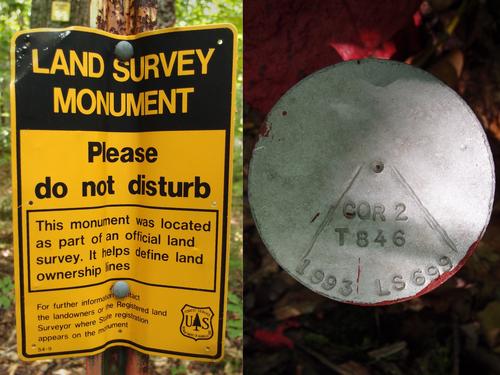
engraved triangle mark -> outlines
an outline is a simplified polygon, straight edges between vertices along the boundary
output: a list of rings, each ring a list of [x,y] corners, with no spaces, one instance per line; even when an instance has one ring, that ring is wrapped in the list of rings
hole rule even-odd
[[[403,187],[405,193],[413,200],[424,216],[425,221],[429,226],[444,242],[453,252],[459,252],[455,244],[441,225],[437,221],[426,207],[406,180],[396,167],[390,166],[392,174],[399,185]],[[361,164],[355,171],[339,198],[329,208],[327,213],[315,232],[308,247],[302,256],[303,260],[309,256],[321,234],[334,218],[337,209],[344,198],[360,175],[365,164]]]
[[[316,231],[311,241],[310,245],[304,254],[303,253],[302,259],[304,259],[309,255],[315,244],[319,236],[325,227],[332,221],[333,215],[335,211],[347,192],[348,192],[353,185],[356,179],[359,175],[364,165],[365,164],[361,164],[357,169],[346,188],[335,203],[334,205],[331,205],[324,219]]]
[[[406,190],[407,192],[420,208],[424,214],[426,221],[430,227],[440,235],[443,240],[453,251],[458,252],[458,250],[453,242],[444,229],[437,221],[427,209],[414,191],[402,175],[397,168],[391,166],[391,170],[395,176]]]

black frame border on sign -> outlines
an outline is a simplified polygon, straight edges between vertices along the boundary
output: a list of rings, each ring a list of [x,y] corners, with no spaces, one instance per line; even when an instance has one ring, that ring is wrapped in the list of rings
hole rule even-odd
[[[122,344],[149,354],[176,355],[187,359],[216,360],[221,359],[225,321],[225,307],[227,287],[228,224],[231,181],[230,177],[232,173],[232,148],[234,132],[234,118],[235,104],[237,38],[235,26],[228,24],[221,24],[195,27],[184,27],[165,29],[142,33],[134,36],[124,36],[116,35],[99,30],[76,26],[63,29],[47,29],[27,30],[16,33],[12,38],[11,49],[11,113],[12,143],[15,147],[15,182],[18,188],[13,190],[17,196],[17,205],[12,208],[17,217],[17,250],[18,264],[17,270],[21,297],[19,309],[21,320],[21,346],[22,355],[27,359],[36,359],[75,355],[83,356],[97,354],[110,347]],[[54,32],[75,31],[103,35],[115,40],[135,40],[145,37],[166,33],[180,33],[188,31],[214,31],[221,30],[231,35],[230,47],[232,60],[231,83],[231,92],[229,121],[223,127],[214,130],[223,130],[225,135],[224,166],[224,186],[222,214],[221,266],[219,310],[218,320],[221,324],[219,326],[216,345],[217,349],[215,355],[209,355],[190,353],[146,347],[129,340],[119,339],[110,340],[103,344],[93,348],[60,352],[43,352],[39,354],[27,354],[25,301],[24,296],[26,289],[24,284],[23,231],[23,206],[21,172],[21,159],[20,140],[21,130],[26,131],[31,129],[22,129],[18,126],[17,119],[15,86],[16,82],[16,69],[15,52],[17,39],[23,36],[40,32]],[[146,129],[144,131],[173,131],[181,129]],[[65,131],[74,131],[82,129],[57,129]],[[53,209],[56,210],[69,210],[74,208]],[[186,130],[204,130],[202,129],[182,129]],[[87,129],[92,132],[97,129]],[[134,206],[132,203],[124,206]],[[26,221],[29,210],[27,210]]]

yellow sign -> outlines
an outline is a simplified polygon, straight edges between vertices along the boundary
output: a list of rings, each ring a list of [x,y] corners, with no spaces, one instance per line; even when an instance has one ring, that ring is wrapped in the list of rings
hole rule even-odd
[[[60,1],[54,0],[56,1],[52,1],[51,8],[51,19],[52,21],[61,22],[68,22],[70,21],[71,5],[70,1]]]
[[[201,360],[217,360],[223,356],[227,288],[229,224],[232,160],[236,36],[231,25],[214,25],[209,27],[167,29],[126,37],[80,27],[58,30],[40,29],[17,33],[12,42],[12,128],[14,213],[18,352],[24,360],[94,354],[116,345],[129,346],[146,353]],[[128,41],[134,52],[129,60],[118,59],[114,51],[118,41]],[[125,298],[117,298],[110,290],[118,280],[125,281],[131,290]]]

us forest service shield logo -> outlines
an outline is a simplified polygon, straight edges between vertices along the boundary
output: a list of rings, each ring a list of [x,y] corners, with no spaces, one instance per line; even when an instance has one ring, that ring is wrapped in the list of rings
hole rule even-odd
[[[180,329],[181,334],[189,338],[196,340],[209,340],[213,335],[213,330],[212,319],[214,314],[210,307],[197,307],[186,304],[181,310],[182,314],[182,319]]]

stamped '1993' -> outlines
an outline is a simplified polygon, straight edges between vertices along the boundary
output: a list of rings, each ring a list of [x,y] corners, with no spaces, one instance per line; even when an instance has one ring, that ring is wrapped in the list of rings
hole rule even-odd
[[[451,259],[446,256],[441,256],[434,261],[410,272],[399,272],[389,273],[384,277],[374,279],[371,292],[375,293],[379,296],[389,296],[393,293],[401,292],[407,288],[409,284],[413,285],[417,287],[422,287],[431,282],[437,279],[446,272],[450,271],[453,267]],[[359,264],[356,277],[349,276],[341,277],[328,270],[317,267],[311,268],[311,259],[304,259],[297,267],[295,271],[301,280],[308,284],[318,285],[319,289],[330,294],[339,294],[342,296],[347,297],[355,292],[359,294],[360,276],[360,269]]]

